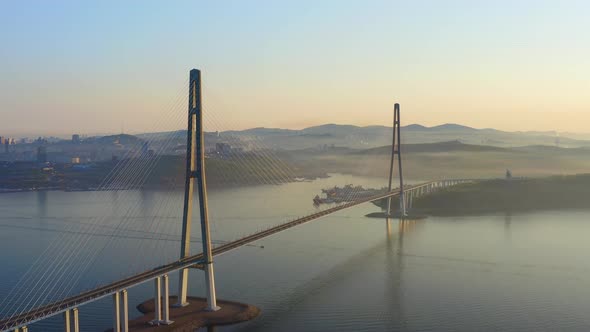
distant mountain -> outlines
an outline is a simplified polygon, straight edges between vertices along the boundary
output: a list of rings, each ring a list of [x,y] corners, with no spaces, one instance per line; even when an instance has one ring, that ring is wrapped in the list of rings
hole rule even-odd
[[[509,149],[491,146],[466,144],[456,141],[450,141],[446,142],[429,143],[413,144],[406,144],[402,146],[402,153],[417,153],[426,152],[430,153],[437,152],[450,152],[467,151],[474,152],[497,151],[509,152]],[[391,144],[386,146],[385,146],[354,152],[357,154],[365,154],[378,155],[380,154],[391,155]]]
[[[457,124],[456,124],[449,123],[441,125],[435,126],[428,128],[429,130],[440,131],[468,131],[470,132],[477,131],[479,130],[471,127],[470,127]]]
[[[392,127],[376,125],[372,126],[363,126],[332,124],[326,124],[310,127],[299,130],[260,127],[243,130],[236,130],[206,133],[206,147],[213,148],[217,142],[223,142],[242,147],[244,150],[266,148],[284,150],[299,150],[308,148],[343,147],[355,149],[369,149],[391,144]],[[402,126],[401,132],[403,145],[447,142],[457,142],[468,145],[503,147],[512,147],[538,145],[567,147],[565,148],[590,147],[590,141],[566,137],[563,135],[559,137],[550,132],[508,132],[490,128],[478,129],[454,123],[449,123],[430,127],[417,124]],[[182,130],[176,132],[160,133],[148,133],[136,135],[140,138],[148,140],[160,139],[164,140],[172,135],[180,142],[186,137],[186,131]]]
[[[407,126],[400,128],[403,130],[420,131],[424,131],[429,129],[431,129],[422,125],[416,124],[411,124]]]
[[[324,124],[326,125],[315,126],[306,128],[301,130],[301,132],[308,133],[335,133],[333,134],[344,132],[354,132],[363,131],[363,128],[378,128],[379,126],[364,127],[360,127],[352,125]]]
[[[225,131],[221,134],[228,135],[254,135],[258,136],[271,135],[292,135],[297,133],[297,130],[284,129],[278,128],[269,128],[259,127],[238,131]]]

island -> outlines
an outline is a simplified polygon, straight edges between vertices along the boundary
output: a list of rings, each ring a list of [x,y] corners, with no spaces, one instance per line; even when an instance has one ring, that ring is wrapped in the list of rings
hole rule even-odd
[[[590,209],[588,198],[590,194],[590,174],[579,174],[577,175],[555,176],[536,178],[513,178],[482,180],[458,185],[442,189],[427,195],[415,198],[411,210],[415,213],[443,216],[477,215],[481,214],[523,212],[538,210],[581,209]],[[381,200],[374,203],[382,208],[386,208],[387,200]],[[394,198],[392,204],[396,208],[399,204],[399,200]]]

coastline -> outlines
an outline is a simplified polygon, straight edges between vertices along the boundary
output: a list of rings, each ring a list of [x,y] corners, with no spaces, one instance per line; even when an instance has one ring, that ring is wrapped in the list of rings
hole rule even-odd
[[[579,175],[555,176],[539,178],[513,179],[503,179],[485,180],[474,183],[468,183],[446,188],[428,195],[415,198],[411,210],[414,213],[436,216],[463,216],[522,213],[536,211],[590,209],[587,198],[590,194],[590,174],[577,174]],[[379,201],[374,204],[383,208],[386,201]],[[394,206],[397,206],[399,201],[395,199]]]

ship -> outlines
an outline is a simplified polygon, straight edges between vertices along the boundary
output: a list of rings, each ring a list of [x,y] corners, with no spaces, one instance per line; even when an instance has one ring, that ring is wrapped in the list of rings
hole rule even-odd
[[[359,185],[355,186],[351,184],[349,184],[342,187],[335,186],[331,188],[322,189],[322,196],[316,195],[313,199],[314,205],[337,203],[353,202],[354,201],[374,196],[383,193],[387,192],[387,188],[376,189],[370,188],[365,188]]]

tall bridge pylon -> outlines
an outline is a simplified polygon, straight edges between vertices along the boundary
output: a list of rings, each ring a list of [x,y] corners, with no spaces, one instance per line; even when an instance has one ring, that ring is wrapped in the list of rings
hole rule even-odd
[[[190,70],[188,120],[186,174],[181,248],[180,259],[185,259],[191,256],[190,249],[194,185],[196,178],[199,202],[199,206],[204,262],[204,267],[207,291],[207,298],[208,310],[215,311],[219,309],[216,299],[213,259],[209,226],[204,147],[201,77],[201,72],[196,69]],[[177,306],[184,306],[188,305],[187,299],[188,287],[189,267],[179,271],[179,289]]]
[[[394,108],[394,115],[393,128],[392,143],[391,158],[389,174],[388,188],[388,192],[391,192],[392,188],[393,175],[395,160],[395,156],[398,155],[399,181],[399,188],[400,216],[406,216],[405,201],[403,185],[402,159],[401,154],[401,129],[400,122],[401,124],[400,113],[400,105],[397,103],[395,103]],[[387,207],[387,215],[390,216],[391,214],[391,210],[392,196],[390,196],[388,200]]]

